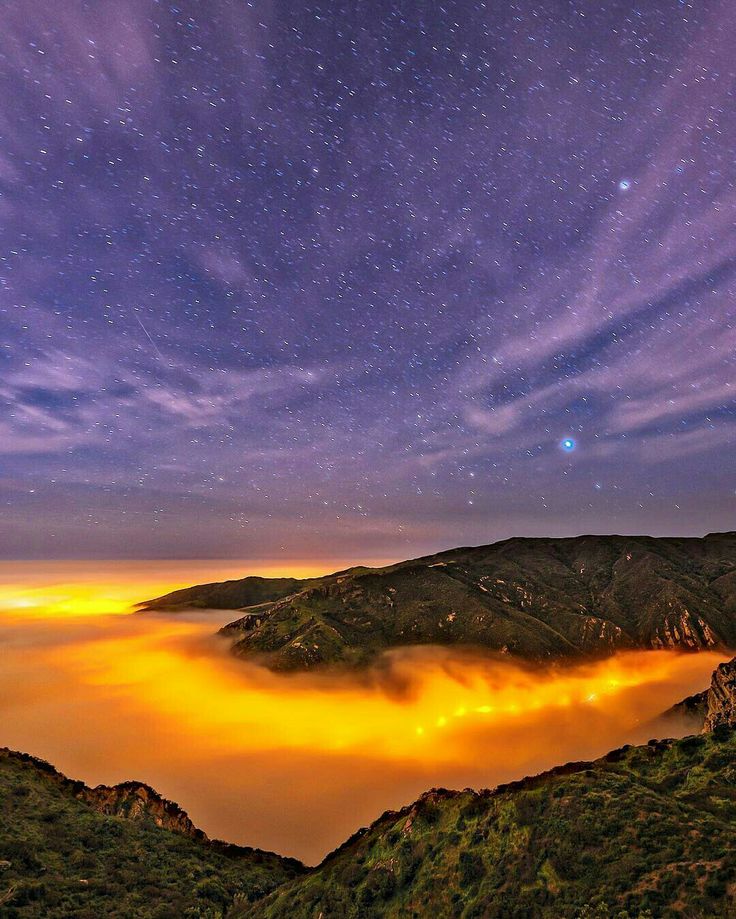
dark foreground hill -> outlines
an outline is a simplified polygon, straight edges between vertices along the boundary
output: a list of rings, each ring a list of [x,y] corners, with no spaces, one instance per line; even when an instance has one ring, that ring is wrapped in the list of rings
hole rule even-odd
[[[105,917],[152,917],[221,916],[225,909],[241,908],[305,869],[298,862],[269,853],[211,841],[193,826],[186,813],[145,784],[134,782],[91,788],[63,776],[46,762],[27,755],[0,748],[0,917],[20,917],[98,919]]]
[[[386,813],[310,871],[274,855],[207,842],[176,806],[137,783],[94,790],[66,779],[46,764],[22,754],[0,753],[0,914],[5,919],[28,917],[192,917],[253,919],[577,919],[732,919],[736,916],[736,734],[733,723],[736,688],[736,660],[718,668],[705,701],[712,730],[680,740],[651,741],[648,745],[618,749],[592,763],[571,763],[537,776],[484,792],[433,790],[402,811]]]
[[[305,669],[328,664],[365,665],[386,649],[403,645],[429,644],[478,646],[534,660],[602,655],[629,648],[677,648],[736,647],[736,532],[694,538],[664,538],[617,536],[588,536],[566,539],[513,539],[487,546],[457,549],[379,569],[359,568],[308,581],[253,578],[195,587],[142,604],[145,609],[180,609],[186,606],[241,609],[244,614],[222,630],[234,640],[233,651],[240,656],[259,655],[276,669]]]
[[[644,913],[656,917],[724,917],[736,915],[733,891],[736,878],[736,738],[730,728],[715,733],[618,750],[592,763],[575,763],[487,792],[433,790],[402,811],[388,813],[367,830],[350,840],[315,872],[272,892],[254,914],[269,919],[356,919],[360,917],[452,917],[498,919],[513,917],[638,917]]]

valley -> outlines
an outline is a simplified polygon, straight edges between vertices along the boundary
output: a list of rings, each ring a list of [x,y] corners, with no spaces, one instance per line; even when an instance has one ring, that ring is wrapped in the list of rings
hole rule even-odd
[[[273,667],[274,659],[232,653],[232,610],[180,605],[138,613],[130,605],[138,587],[98,564],[81,578],[78,562],[61,578],[24,584],[8,575],[0,633],[5,659],[0,675],[5,753],[0,754],[0,808],[4,808],[0,844],[0,898],[7,917],[115,916],[301,917],[421,917],[427,901],[442,915],[505,917],[513,908],[542,917],[674,916],[683,902],[696,918],[730,914],[731,858],[734,673],[728,666],[713,670],[732,656],[720,641],[709,647],[609,647],[605,653],[535,658],[465,642],[407,644],[377,650],[350,668],[345,658],[315,667]],[[708,553],[687,583],[694,597],[704,569],[720,572],[731,560]],[[629,852],[648,852],[612,873],[607,867],[622,845]],[[170,583],[175,570],[161,563],[150,583]],[[698,732],[705,726],[708,733],[690,740],[648,741]],[[416,601],[413,614],[429,620],[435,610]],[[717,620],[700,605],[698,614],[706,625]],[[701,597],[725,589],[711,580]],[[344,576],[326,576],[328,592]],[[637,876],[634,892],[621,878]]]
[[[424,917],[428,908],[440,916],[484,917],[531,916],[578,919],[733,916],[734,908],[736,793],[736,733],[733,722],[736,662],[719,666],[707,697],[706,731],[680,740],[653,740],[642,746],[623,746],[592,762],[572,762],[538,775],[482,792],[433,789],[399,811],[391,811],[354,835],[313,870],[266,852],[239,849],[208,840],[177,806],[139,783],[97,790],[67,779],[48,764],[22,754],[0,749],[0,857],[0,905],[8,919],[97,915],[155,917],[182,915],[262,919],[329,917]]]

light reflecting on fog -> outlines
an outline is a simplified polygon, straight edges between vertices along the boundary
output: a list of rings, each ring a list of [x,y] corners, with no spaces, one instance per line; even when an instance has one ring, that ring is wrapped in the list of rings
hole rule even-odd
[[[233,658],[214,632],[232,613],[121,615],[132,602],[200,578],[175,563],[83,567],[58,563],[52,576],[23,579],[16,566],[0,592],[0,646],[4,647],[0,679],[1,744],[44,756],[69,775],[93,783],[139,778],[180,803],[206,832],[232,841],[274,849],[312,862],[388,808],[401,806],[430,786],[486,787],[573,759],[591,758],[625,742],[638,742],[658,734],[652,720],[673,702],[707,685],[712,668],[728,654],[683,655],[671,652],[630,652],[590,664],[551,668],[529,668],[499,657],[432,648],[403,650],[390,655],[361,676],[279,675]],[[221,564],[203,579],[230,575]],[[302,566],[300,574],[320,573]]]

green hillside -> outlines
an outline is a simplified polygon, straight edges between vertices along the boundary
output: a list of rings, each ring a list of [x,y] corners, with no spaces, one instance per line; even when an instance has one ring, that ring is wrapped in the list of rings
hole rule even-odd
[[[232,639],[235,655],[259,656],[275,669],[296,670],[339,664],[360,667],[384,650],[402,645],[431,644],[478,646],[534,660],[602,655],[623,648],[671,648],[736,647],[736,533],[722,533],[700,538],[663,538],[616,536],[589,536],[567,539],[513,539],[487,546],[457,549],[379,569],[353,569],[320,579],[301,582],[250,579],[192,588],[146,603],[146,608],[178,609],[186,602],[198,607],[241,608],[244,614],[222,630]]]
[[[272,855],[209,844],[155,825],[153,817],[135,820],[101,814],[27,757],[5,753],[0,758],[0,915],[11,917],[252,917],[258,919],[353,919],[421,917],[572,919],[576,917],[688,917],[694,919],[736,916],[736,736],[731,728],[720,727],[712,734],[621,749],[593,763],[573,764],[487,792],[433,790],[402,811],[389,813],[351,839],[316,869],[303,874],[296,863]]]
[[[0,751],[0,915],[5,919],[28,917],[207,917],[211,919],[445,919],[730,919],[736,916],[736,659],[717,668],[705,698],[706,723],[714,728],[699,735],[619,749],[591,763],[574,763],[485,792],[432,790],[401,811],[386,813],[370,827],[360,831],[316,868],[308,870],[292,860],[207,840],[179,807],[138,782],[92,789],[64,777],[49,765],[24,754]]]
[[[734,892],[736,868],[736,738],[730,729],[713,734],[615,751],[591,764],[574,764],[485,793],[433,791],[399,813],[389,813],[328,858],[317,871],[272,893],[254,915],[268,919],[349,919],[377,916],[393,919],[427,916],[496,919],[523,917],[566,919],[582,916],[637,917],[648,912],[655,917],[724,917],[736,915]]]
[[[99,919],[106,917],[153,919],[177,919],[184,916],[217,917],[227,909],[230,915],[244,914],[249,903],[302,870],[298,862],[268,853],[208,841],[177,806],[160,798],[153,790],[136,782],[110,788],[89,789],[80,782],[71,782],[47,764],[26,755],[0,749],[0,915],[5,919],[16,917]]]

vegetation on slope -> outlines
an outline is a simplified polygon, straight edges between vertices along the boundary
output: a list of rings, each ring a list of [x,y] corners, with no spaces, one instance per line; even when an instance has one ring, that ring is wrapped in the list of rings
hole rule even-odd
[[[486,793],[434,791],[400,812],[389,812],[330,856],[317,871],[272,893],[253,913],[263,919],[354,919],[440,916],[491,919],[594,916],[715,917],[735,916],[736,842],[736,738],[731,728],[718,728],[715,733],[618,750],[591,764],[573,764]]]
[[[535,660],[607,654],[622,648],[675,648],[736,647],[736,533],[688,539],[608,536],[591,536],[568,539],[514,539],[484,547],[458,549],[380,569],[354,569],[301,586],[297,592],[243,610],[245,614],[222,630],[234,640],[234,654],[260,657],[274,669],[297,670],[337,664],[360,667],[388,648],[415,644],[474,645]]]
[[[574,763],[487,792],[433,790],[400,812],[390,812],[354,836],[316,868],[307,872],[299,863],[268,853],[208,841],[179,807],[138,782],[91,789],[30,756],[0,749],[0,914],[5,919],[32,917],[111,917],[240,919],[422,919],[427,915],[469,919],[736,919],[736,659],[717,668],[705,697],[705,732],[679,740],[665,740],[614,751],[592,763]]]
[[[486,792],[433,790],[400,812],[390,812],[352,838],[311,872],[271,854],[200,841],[183,822],[179,833],[155,825],[161,810],[130,809],[130,784],[119,801],[123,818],[102,813],[78,792],[80,787],[33,758],[5,751],[0,757],[0,914],[4,917],[196,917],[246,919],[422,919],[429,915],[462,919],[654,919],[736,917],[736,732],[721,724],[712,733],[624,748],[591,763],[575,763]],[[98,804],[110,808],[110,789],[104,789]]]
[[[132,793],[136,782],[110,788],[90,789],[61,775],[46,763],[23,754],[0,749],[0,915],[5,919],[20,917],[98,919],[103,916],[148,919],[179,919],[184,916],[211,917],[245,915],[251,902],[302,870],[300,863],[273,854],[210,842],[183,817],[169,823],[155,792],[151,809],[139,806],[142,798]],[[179,832],[156,825],[163,821],[166,826],[179,826]],[[114,806],[117,816],[99,812]]]
[[[267,578],[256,576],[251,576],[241,579],[210,583],[180,589],[160,597],[142,602],[138,606],[141,611],[163,611],[174,612],[189,609],[239,609],[277,600],[313,585],[317,580],[305,580],[294,578]]]

